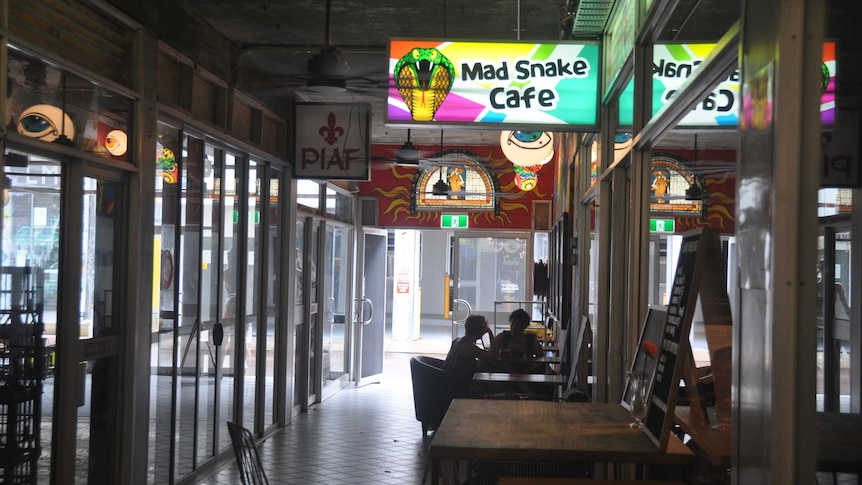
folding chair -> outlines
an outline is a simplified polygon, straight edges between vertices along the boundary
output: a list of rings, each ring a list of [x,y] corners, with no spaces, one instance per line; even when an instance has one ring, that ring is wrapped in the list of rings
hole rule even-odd
[[[227,422],[232,444],[240,474],[241,482],[244,485],[269,485],[257,449],[250,431],[233,422]]]

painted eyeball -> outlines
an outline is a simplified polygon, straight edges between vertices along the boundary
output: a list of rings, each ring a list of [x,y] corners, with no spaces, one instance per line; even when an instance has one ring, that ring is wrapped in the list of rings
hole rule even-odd
[[[549,132],[533,131],[505,131],[501,133],[501,138],[500,142],[504,155],[514,164],[526,167],[542,165],[550,161],[554,155],[553,134]]]
[[[631,145],[633,141],[633,137],[632,133],[626,132],[621,133],[616,133],[614,136],[614,150],[624,150],[628,149]]]
[[[75,129],[72,121],[68,114],[56,106],[41,104],[29,107],[20,115],[17,125],[17,131],[26,136],[49,142],[53,142],[63,135],[70,140],[74,140],[75,134]]]
[[[105,146],[109,153],[114,156],[121,156],[125,154],[127,150],[127,136],[125,132],[121,130],[112,130],[107,135],[105,141]]]

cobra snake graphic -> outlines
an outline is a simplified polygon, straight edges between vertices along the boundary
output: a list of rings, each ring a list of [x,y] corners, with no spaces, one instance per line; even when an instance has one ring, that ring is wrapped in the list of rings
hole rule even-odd
[[[413,119],[417,121],[431,121],[448,94],[455,78],[455,69],[451,62],[436,48],[413,48],[397,62],[393,72],[397,89],[407,105]]]

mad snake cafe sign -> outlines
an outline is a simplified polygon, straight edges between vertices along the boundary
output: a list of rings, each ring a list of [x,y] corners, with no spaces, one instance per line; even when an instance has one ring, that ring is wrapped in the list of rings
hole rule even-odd
[[[388,96],[387,124],[466,124],[536,126],[552,126],[559,130],[593,129],[597,122],[599,66],[599,44],[504,42],[463,42],[404,40],[392,40],[390,44],[389,63],[390,88]]]
[[[653,78],[652,107],[654,116],[670,100],[713,50],[716,44],[655,44],[653,51]],[[738,112],[741,101],[739,70],[734,70],[709,93],[679,122],[677,126],[704,127],[728,127],[737,126],[739,122]],[[820,68],[821,81],[820,85],[821,97],[820,108],[822,125],[827,126],[835,124],[835,77],[836,69],[835,42],[823,43],[822,60]],[[619,98],[619,122],[621,126],[631,126],[633,118],[634,86],[632,79]]]

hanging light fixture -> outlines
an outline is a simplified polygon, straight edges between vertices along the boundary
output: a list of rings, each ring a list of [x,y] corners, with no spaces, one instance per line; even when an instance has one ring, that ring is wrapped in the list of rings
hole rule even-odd
[[[509,161],[526,169],[530,167],[539,167],[547,163],[553,158],[554,152],[554,140],[553,133],[549,132],[535,131],[505,131],[501,133],[500,144],[504,154]]]
[[[402,165],[418,165],[420,153],[418,148],[411,142],[411,130],[407,129],[407,141],[402,146],[397,149],[396,154],[397,164]]]
[[[449,184],[443,180],[442,173],[442,166],[438,167],[439,179],[434,185],[432,189],[432,194],[436,196],[446,196],[449,194],[450,188]]]
[[[432,190],[432,194],[436,196],[448,196],[451,190],[450,186],[443,178],[443,167],[442,165],[438,167],[439,180],[434,184]],[[443,130],[441,130],[440,147],[440,155],[442,158],[443,152]]]

